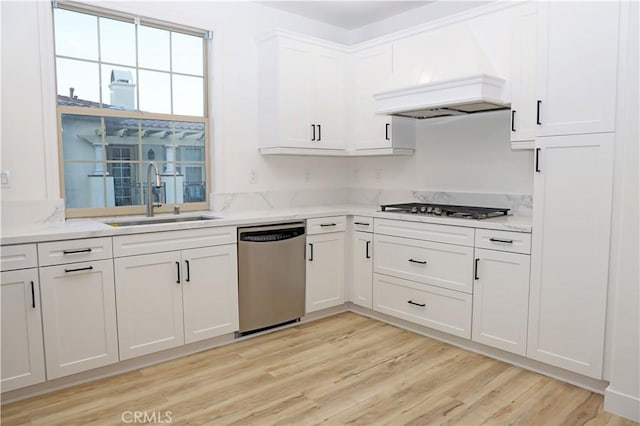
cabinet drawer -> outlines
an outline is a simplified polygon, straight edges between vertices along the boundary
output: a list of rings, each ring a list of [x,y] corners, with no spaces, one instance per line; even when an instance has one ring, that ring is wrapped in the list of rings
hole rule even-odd
[[[37,255],[36,244],[23,244],[19,245],[2,246],[1,249],[0,260],[1,270],[4,271],[37,267]]]
[[[374,233],[380,234],[417,239],[430,241],[468,246],[472,247],[474,244],[474,229],[465,227],[454,226],[398,220],[380,219],[376,218],[374,221]]]
[[[473,248],[468,247],[380,235],[375,234],[374,239],[374,271],[383,274],[468,293],[472,293],[473,285]]]
[[[468,294],[415,283],[397,278],[374,274],[373,295],[373,309],[380,312],[428,327],[465,338],[471,338],[472,296]]]
[[[114,257],[120,257],[163,252],[219,245],[236,243],[237,239],[235,227],[213,227],[211,228],[204,228],[174,231],[169,231],[119,236],[114,237]]]
[[[364,216],[353,216],[353,229],[357,231],[369,232],[373,232],[373,218]]]
[[[332,217],[312,218],[307,220],[307,234],[310,235],[319,234],[342,231],[346,230],[346,216],[330,216]]]
[[[85,239],[61,241],[46,243],[39,243],[38,248],[39,266],[46,266],[64,264],[76,262],[91,261],[104,259],[108,259],[112,257],[112,242],[110,237],[104,237],[102,238],[89,238]]]
[[[477,229],[475,236],[475,247],[525,254],[530,254],[531,242],[531,234],[527,233],[504,231]]]

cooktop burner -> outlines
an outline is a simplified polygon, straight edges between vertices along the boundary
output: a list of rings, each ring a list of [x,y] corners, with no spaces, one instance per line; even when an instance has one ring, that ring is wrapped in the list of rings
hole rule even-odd
[[[435,204],[416,203],[406,203],[402,204],[397,204],[381,205],[381,211],[430,215],[474,219],[483,219],[500,216],[507,215],[510,209],[469,206],[462,206]]]

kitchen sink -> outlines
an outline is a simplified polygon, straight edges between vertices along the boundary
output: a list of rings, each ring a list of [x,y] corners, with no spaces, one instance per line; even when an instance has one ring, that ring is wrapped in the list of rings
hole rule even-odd
[[[218,219],[220,218],[209,216],[179,216],[175,217],[151,217],[143,219],[133,220],[111,221],[104,223],[113,227],[122,227],[146,225],[160,224],[175,223],[192,222],[205,221]]]

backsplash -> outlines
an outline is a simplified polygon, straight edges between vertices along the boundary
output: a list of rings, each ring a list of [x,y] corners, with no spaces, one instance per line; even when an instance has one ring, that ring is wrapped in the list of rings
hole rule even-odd
[[[532,195],[526,194],[467,193],[461,192],[402,190],[386,190],[370,189],[343,188],[339,189],[295,190],[253,192],[223,193],[211,194],[211,210],[215,212],[241,212],[249,210],[263,210],[297,208],[327,205],[352,204],[371,206],[407,202],[417,202],[441,204],[482,206],[490,207],[509,208],[513,214],[524,216],[532,216]]]
[[[65,221],[64,199],[59,199],[57,200],[38,200],[2,201],[1,213],[1,221],[2,227],[14,227],[26,225],[53,223],[60,223]]]

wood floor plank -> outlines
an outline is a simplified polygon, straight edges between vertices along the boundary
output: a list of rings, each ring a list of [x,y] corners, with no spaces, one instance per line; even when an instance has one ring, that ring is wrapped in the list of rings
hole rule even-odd
[[[2,406],[1,419],[2,426],[25,425],[123,425],[122,413],[137,411],[164,417],[169,411],[173,425],[340,425],[480,425],[638,425],[603,410],[603,397],[580,388],[352,313],[342,313],[337,315],[116,376]]]

